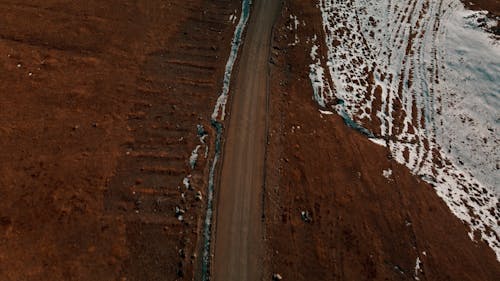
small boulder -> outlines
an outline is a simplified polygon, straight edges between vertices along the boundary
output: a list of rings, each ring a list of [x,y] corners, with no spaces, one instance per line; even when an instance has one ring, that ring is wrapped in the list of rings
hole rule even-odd
[[[197,191],[196,196],[195,194],[195,198],[197,201],[201,201],[202,199],[202,195],[200,191]]]
[[[282,276],[280,274],[276,273],[274,275],[273,273],[273,277],[272,280],[275,281],[279,281],[283,280]]]
[[[304,222],[308,223],[312,221],[312,218],[309,212],[310,211],[302,211],[301,213],[301,217]]]
[[[183,220],[183,214],[185,214],[185,210],[182,209],[178,207],[175,207],[175,215],[178,220],[181,221]]]

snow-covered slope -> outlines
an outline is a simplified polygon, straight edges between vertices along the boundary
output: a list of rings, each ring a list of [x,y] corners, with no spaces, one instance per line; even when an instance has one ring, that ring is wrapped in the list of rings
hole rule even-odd
[[[488,23],[485,13],[466,11],[459,0],[412,0],[406,1],[384,0],[319,0],[318,6],[321,10],[325,42],[312,41],[310,76],[314,91],[314,97],[320,106],[334,108],[349,122],[353,121],[369,136],[384,141],[397,161],[406,165],[417,175],[432,184],[454,214],[470,226],[471,239],[482,237],[496,253],[500,261],[500,212],[498,174],[499,157],[496,149],[499,144],[498,130],[500,91],[500,47],[497,41],[479,27],[479,23]],[[320,45],[326,46],[326,53],[321,53]]]

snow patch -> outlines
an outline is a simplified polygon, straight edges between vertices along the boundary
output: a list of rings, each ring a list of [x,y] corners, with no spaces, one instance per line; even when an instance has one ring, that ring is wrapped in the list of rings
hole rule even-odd
[[[319,112],[324,115],[332,115],[335,114],[331,111],[321,110],[320,108]]]
[[[297,16],[290,14],[290,25],[289,23],[288,28],[290,31],[294,31],[294,42],[287,45],[291,46],[294,46],[298,44],[300,42],[297,31],[300,24],[299,20],[298,20]]]
[[[242,35],[247,23],[250,10],[250,4],[253,2],[250,0],[243,0],[242,3],[242,10],[240,19],[235,29],[231,45],[231,49],[230,54],[228,60],[226,64],[223,82],[222,90],[217,100],[216,105],[212,114],[212,120],[218,120],[223,121],[225,117],[225,107],[227,103],[232,72],[238,53],[241,43]]]
[[[189,161],[191,169],[194,169],[196,165],[197,160],[199,155],[198,156],[198,152],[201,147],[201,145],[197,145],[195,149],[193,150],[189,159]]]
[[[191,175],[186,176],[183,180],[183,183],[185,187],[187,190],[191,189],[191,185],[190,181]]]
[[[376,138],[369,138],[370,141],[378,145],[385,147],[387,147],[386,141],[384,139]]]
[[[229,18],[229,21],[233,24],[235,24],[238,17],[236,14],[237,14],[237,12],[235,9],[234,14],[231,14]]]
[[[383,174],[382,172],[383,176],[387,179],[390,179],[392,175],[392,169],[386,169],[388,170],[383,170]]]
[[[422,263],[419,257],[417,255],[414,271],[414,279],[418,281],[419,280],[420,280],[418,276],[422,271]]]

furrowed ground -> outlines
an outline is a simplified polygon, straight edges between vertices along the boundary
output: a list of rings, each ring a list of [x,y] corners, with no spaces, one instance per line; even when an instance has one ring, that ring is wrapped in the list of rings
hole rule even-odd
[[[191,280],[198,260],[198,235],[205,212],[204,196],[207,176],[207,161],[204,154],[213,141],[209,118],[219,91],[234,26],[229,19],[239,8],[237,1],[136,1],[132,3],[120,1],[4,1],[0,2],[0,165],[0,280]],[[198,160],[192,158],[192,151],[200,144]]]

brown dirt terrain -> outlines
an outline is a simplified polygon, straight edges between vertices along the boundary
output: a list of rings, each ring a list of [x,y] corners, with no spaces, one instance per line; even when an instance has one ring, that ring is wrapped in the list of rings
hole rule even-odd
[[[196,190],[204,192],[208,162],[201,156],[193,171],[188,163],[191,152],[200,143],[196,125],[202,124],[209,133],[207,142],[213,139],[208,120],[219,91],[234,26],[228,19],[239,7],[238,1],[185,0],[181,1],[72,1],[50,0],[29,1],[1,0],[0,5],[0,193],[0,280],[191,280],[195,269],[199,229],[205,213],[204,203],[195,200]],[[185,190],[182,181],[189,173],[192,190]],[[186,211],[181,222],[175,216],[175,206]]]
[[[0,189],[0,280],[192,280],[195,276],[205,204],[194,199],[197,191],[204,193],[214,138],[209,119],[219,92],[234,26],[228,19],[240,6],[240,1],[222,0],[124,1],[0,0]],[[269,144],[267,148],[265,203],[265,232],[267,252],[264,262],[264,281],[277,271],[287,280],[476,280],[493,280],[500,275],[500,267],[492,251],[484,244],[471,242],[463,224],[453,216],[431,187],[411,175],[407,169],[388,158],[386,150],[346,127],[337,115],[320,115],[313,100],[308,71],[310,46],[304,42],[291,47],[295,35],[284,26],[290,24],[290,12],[307,21],[307,26],[299,29],[300,34],[322,34],[318,11],[312,1],[288,0],[275,33],[271,75]],[[203,125],[208,134],[209,151],[207,158],[200,156],[194,169],[188,164],[191,153],[200,143],[197,125]],[[483,7],[498,14],[498,1],[477,1]],[[175,215],[175,207],[185,211],[180,221]],[[189,175],[191,189],[184,188],[183,179]],[[389,169],[393,172],[387,179],[382,172]]]
[[[385,147],[374,144],[361,134],[347,127],[338,115],[320,115],[317,105],[312,99],[312,90],[308,76],[311,45],[306,42],[307,36],[323,34],[319,11],[314,5],[315,1],[288,0],[275,31],[271,76],[269,146],[268,146],[265,208],[266,212],[267,276],[278,273],[286,280],[496,280],[500,274],[500,266],[492,250],[483,242],[474,242],[469,238],[466,227],[450,211],[431,186],[412,175],[407,168],[391,160]],[[291,14],[296,15],[299,21],[305,20],[307,25],[298,27],[300,43],[294,46],[295,30],[289,30]],[[384,177],[384,171],[391,171],[390,175]]]

